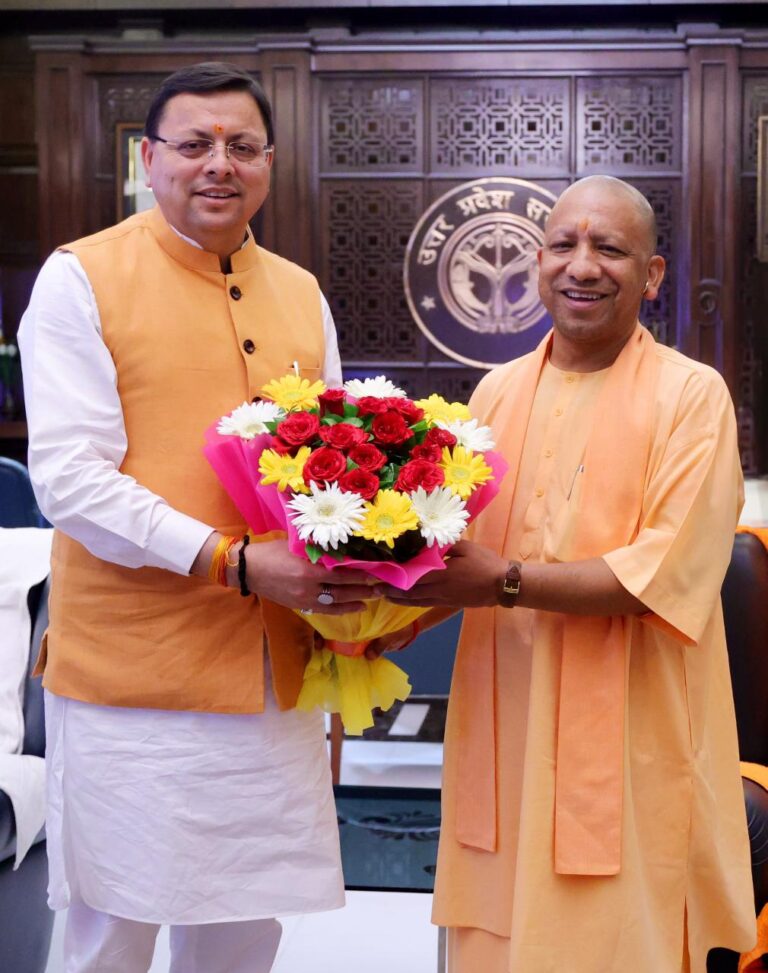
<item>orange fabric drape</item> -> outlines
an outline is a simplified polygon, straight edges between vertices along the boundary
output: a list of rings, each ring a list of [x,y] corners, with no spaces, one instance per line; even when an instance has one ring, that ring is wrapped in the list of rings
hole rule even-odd
[[[569,617],[565,619],[558,730],[555,824],[555,868],[559,874],[612,875],[620,870],[626,644],[624,618]],[[639,325],[611,368],[596,408],[600,419],[591,432],[585,453],[582,512],[574,547],[576,561],[598,556],[632,541],[637,532],[648,460],[657,366],[653,337]],[[496,846],[496,817],[493,706],[476,706],[478,699],[493,700],[494,646],[490,642],[484,652],[471,655],[471,672],[463,673],[476,689],[464,696],[474,709],[466,722],[471,736],[459,755],[459,775],[464,784],[457,808],[457,839],[464,844],[493,852]],[[498,444],[511,468],[495,506],[511,510],[519,464],[538,381],[552,341],[549,335],[532,355],[513,387],[504,382],[504,369],[500,369],[498,386],[491,392],[498,427],[505,429],[505,438]],[[476,642],[493,629],[491,608],[468,611],[462,638]],[[488,519],[487,529],[480,520],[473,539],[501,553],[506,532],[499,531],[498,518]]]

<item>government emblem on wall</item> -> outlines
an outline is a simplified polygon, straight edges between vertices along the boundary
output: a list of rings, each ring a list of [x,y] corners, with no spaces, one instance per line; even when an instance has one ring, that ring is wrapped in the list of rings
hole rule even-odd
[[[557,197],[539,185],[515,178],[496,177],[472,180],[439,197],[423,215],[411,235],[405,256],[404,285],[409,307],[418,326],[439,350],[465,364],[489,368],[531,351],[551,326],[549,315],[539,300],[537,250],[544,244],[543,227]]]

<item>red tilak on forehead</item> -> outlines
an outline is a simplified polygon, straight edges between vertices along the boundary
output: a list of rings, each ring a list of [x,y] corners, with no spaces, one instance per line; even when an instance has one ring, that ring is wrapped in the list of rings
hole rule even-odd
[[[224,128],[221,124],[217,123],[213,125],[213,130],[215,134],[221,134],[224,132]]]

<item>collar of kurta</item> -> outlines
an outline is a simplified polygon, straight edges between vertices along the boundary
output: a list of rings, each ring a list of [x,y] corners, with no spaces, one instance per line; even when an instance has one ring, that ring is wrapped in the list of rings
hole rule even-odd
[[[152,210],[147,211],[146,219],[152,233],[162,248],[174,259],[190,269],[203,273],[212,273],[221,274],[220,260],[217,255],[193,245],[173,230],[166,220],[159,206],[155,206]],[[250,270],[259,262],[259,251],[251,233],[246,230],[248,239],[242,248],[231,254],[230,259],[233,274]]]
[[[624,726],[628,641],[632,620],[625,617],[592,617],[565,615],[563,621],[562,665],[557,730],[554,825],[555,871],[565,875],[611,875],[620,872],[624,765]],[[610,369],[594,409],[596,418],[587,441],[574,560],[593,558],[631,543],[638,534],[650,448],[658,364],[653,337],[639,324]],[[489,851],[496,851],[496,789],[494,699],[495,694],[494,647],[494,608],[467,611],[463,639],[478,649],[457,660],[468,683],[466,695],[472,710],[462,722],[465,733],[458,752],[460,789],[456,814],[456,837],[462,844]],[[511,466],[494,507],[511,513],[527,428],[541,372],[550,354],[551,333],[514,373],[514,382],[507,382],[505,369],[500,371],[498,385],[490,390],[491,408],[498,447]],[[473,540],[502,554],[509,524],[500,532],[498,515],[479,519]]]

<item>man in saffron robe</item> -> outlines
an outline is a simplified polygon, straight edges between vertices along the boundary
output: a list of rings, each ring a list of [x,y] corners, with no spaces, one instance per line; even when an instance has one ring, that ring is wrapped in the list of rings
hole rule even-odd
[[[537,350],[488,374],[469,403],[474,416],[487,423],[511,467],[498,498],[475,524],[471,540],[456,545],[445,571],[433,573],[407,593],[379,587],[393,601],[433,606],[425,622],[434,625],[461,607],[467,608],[455,667],[446,733],[442,828],[433,919],[449,929],[449,973],[617,973],[628,970],[704,973],[710,947],[746,950],[754,943],[755,926],[745,814],[739,772],[736,732],[719,594],[743,497],[733,408],[725,383],[715,371],[657,343],[637,320],[642,300],[656,297],[664,273],[651,206],[633,187],[610,177],[588,177],[566,190],[552,210],[540,256],[540,294],[555,327]],[[368,653],[399,648],[407,633],[379,640]]]
[[[245,523],[202,455],[205,429],[224,414],[259,396],[264,385],[296,367],[303,377],[339,384],[342,375],[331,314],[312,274],[257,246],[247,224],[267,198],[274,147],[272,117],[266,94],[247,72],[231,64],[205,63],[182,69],[163,81],[150,106],[141,152],[158,207],[60,249],[41,269],[20,333],[30,437],[29,467],[41,509],[55,526],[49,629],[43,655],[47,729],[49,901],[53,909],[68,908],[65,937],[66,973],[147,973],[160,923],[170,925],[171,973],[267,973],[281,938],[276,916],[321,911],[344,904],[338,837],[322,715],[293,709],[313,642],[312,630],[291,608],[337,613],[362,607],[365,576],[351,572],[327,585],[326,571],[289,555],[285,540],[243,545]]]

